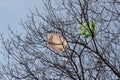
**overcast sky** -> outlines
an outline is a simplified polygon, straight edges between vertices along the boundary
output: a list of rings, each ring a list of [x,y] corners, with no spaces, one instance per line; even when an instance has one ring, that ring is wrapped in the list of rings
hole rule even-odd
[[[10,28],[15,31],[18,30],[16,31],[22,32],[23,29],[21,28],[23,27],[18,24],[19,23],[21,19],[25,20],[27,16],[28,15],[30,14],[29,10],[31,9],[32,10],[36,9],[34,8],[36,7],[40,9],[41,8],[41,4],[43,3],[39,2],[42,0],[0,0],[0,35],[1,33],[8,34],[7,28],[9,24],[9,26]],[[2,57],[3,57],[0,53],[0,62],[2,62]],[[1,44],[0,42],[0,52],[2,51]]]

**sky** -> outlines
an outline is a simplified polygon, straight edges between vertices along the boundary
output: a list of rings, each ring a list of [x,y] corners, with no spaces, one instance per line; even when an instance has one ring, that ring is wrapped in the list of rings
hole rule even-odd
[[[30,10],[35,10],[35,6],[36,7],[39,9],[40,9],[42,4],[41,1],[42,0],[0,0],[0,34],[8,35],[9,31],[8,33],[8,25],[13,31],[17,31],[21,33],[23,32],[23,26],[22,26],[17,23],[20,23],[21,19],[24,21],[27,19],[27,15],[31,14],[30,13],[29,9]],[[3,60],[3,57],[1,53],[0,54],[0,62],[4,61]],[[2,45],[0,42],[0,53],[2,50]]]
[[[9,25],[12,29],[16,29],[16,30],[20,28],[21,28],[20,25],[17,24],[19,23],[21,19],[25,19],[26,17],[30,12],[29,11],[30,9],[33,10],[36,8],[34,7],[40,7],[41,3],[40,4],[40,0],[0,0],[0,30],[2,30],[0,33],[4,32],[8,26]]]

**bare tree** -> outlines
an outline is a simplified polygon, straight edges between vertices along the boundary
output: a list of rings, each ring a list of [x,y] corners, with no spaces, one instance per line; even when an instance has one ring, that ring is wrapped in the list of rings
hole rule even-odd
[[[28,16],[28,21],[24,22],[21,22],[21,25],[25,27],[23,28],[27,31],[24,37],[19,34],[15,33],[10,30],[11,32],[12,37],[8,39],[6,39],[2,38],[2,42],[4,45],[5,53],[4,53],[7,57],[7,63],[9,64],[3,65],[3,70],[5,77],[5,79],[14,80],[48,80],[52,79],[61,80],[114,80],[120,78],[120,23],[120,2],[117,0],[43,0],[44,6],[44,11],[39,13],[39,9],[35,9],[36,13],[31,11],[32,16]],[[55,33],[63,37],[67,42],[67,48],[65,51],[61,52],[56,52],[52,49],[50,47],[47,42],[47,34],[49,33]],[[84,38],[80,33],[79,29],[83,22],[87,23],[91,36],[90,38]],[[96,34],[93,33],[90,28],[89,21],[93,21],[95,24],[96,30]]]

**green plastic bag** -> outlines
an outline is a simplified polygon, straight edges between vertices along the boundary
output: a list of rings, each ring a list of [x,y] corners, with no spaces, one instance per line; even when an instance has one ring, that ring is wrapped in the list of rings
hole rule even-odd
[[[94,35],[96,33],[96,29],[95,29],[95,23],[92,21],[89,22],[88,24],[87,23],[82,23],[82,25],[80,26],[79,30],[80,29],[80,33],[81,33],[81,35],[83,35],[84,36],[84,38],[89,38],[92,37],[92,34]],[[88,24],[89,24],[89,27],[88,27]],[[90,32],[90,31],[92,31]],[[93,33],[91,34],[91,33]]]

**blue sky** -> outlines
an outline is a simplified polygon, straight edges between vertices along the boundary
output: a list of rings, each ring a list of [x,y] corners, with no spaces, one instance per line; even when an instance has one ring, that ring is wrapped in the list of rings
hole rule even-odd
[[[1,32],[7,33],[5,32],[3,31],[7,31],[6,30],[8,26],[9,25],[12,29],[16,29],[17,30],[21,28],[22,27],[18,25],[18,24],[22,18],[24,20],[29,13],[29,9],[34,10],[34,7],[40,7],[41,3],[40,4],[40,0],[0,0],[0,30],[2,30],[0,33],[3,33]]]
[[[8,29],[7,31],[8,26],[9,24],[9,26],[13,31],[17,31],[22,33],[23,29],[22,26],[21,26],[17,23],[20,23],[20,20],[23,19],[25,21],[27,17],[27,15],[31,14],[30,13],[29,11],[30,9],[32,10],[36,9],[34,8],[36,7],[40,9],[42,4],[41,1],[42,0],[0,0],[0,31],[1,29],[0,34],[3,33],[6,35],[8,34]],[[0,62],[2,61],[2,57],[3,57],[0,53]],[[0,42],[0,52],[2,51],[1,44]]]

